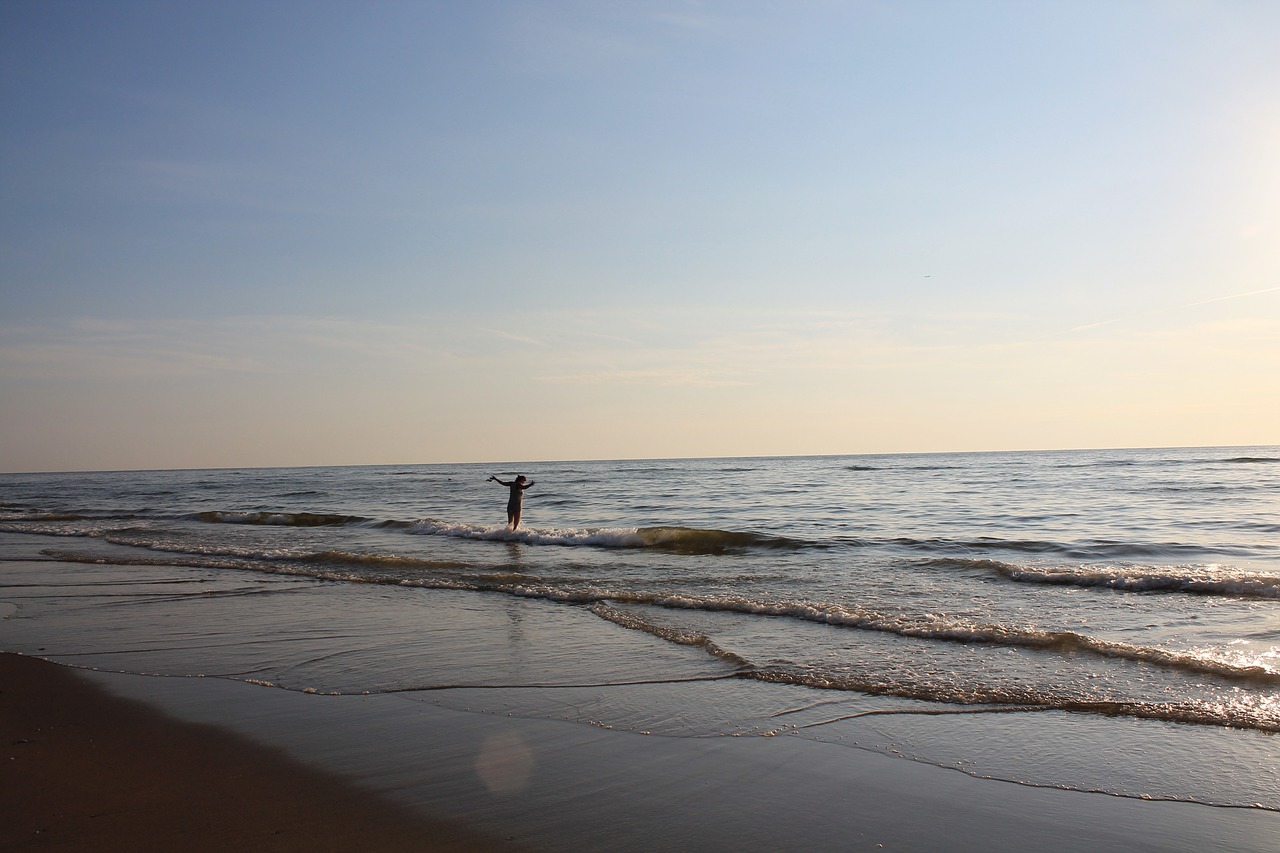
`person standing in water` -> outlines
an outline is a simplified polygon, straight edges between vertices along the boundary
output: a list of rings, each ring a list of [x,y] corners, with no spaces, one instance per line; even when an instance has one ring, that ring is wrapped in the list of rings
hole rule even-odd
[[[517,529],[521,518],[523,494],[524,490],[536,485],[534,481],[526,481],[525,475],[516,475],[515,480],[510,482],[504,481],[492,475],[487,479],[510,488],[510,494],[507,506],[508,526],[513,531]]]

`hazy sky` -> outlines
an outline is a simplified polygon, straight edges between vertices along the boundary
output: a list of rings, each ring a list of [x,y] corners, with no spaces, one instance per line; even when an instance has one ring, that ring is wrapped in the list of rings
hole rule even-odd
[[[1113,0],[680,2],[379,2],[0,1],[0,471],[1280,443],[1280,3]]]

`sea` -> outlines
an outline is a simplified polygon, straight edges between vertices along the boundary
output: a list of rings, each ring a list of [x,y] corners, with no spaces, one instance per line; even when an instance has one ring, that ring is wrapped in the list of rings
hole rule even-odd
[[[1280,812],[1280,446],[1243,447],[0,474],[0,649],[105,671],[246,681],[270,689],[326,694],[389,694],[470,712],[553,719],[672,738],[801,737],[1025,785]],[[506,527],[507,490],[487,478],[531,478],[519,530]]]

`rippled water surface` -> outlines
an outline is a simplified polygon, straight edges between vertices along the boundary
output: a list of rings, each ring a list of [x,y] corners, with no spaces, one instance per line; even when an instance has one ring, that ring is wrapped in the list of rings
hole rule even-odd
[[[506,490],[485,478],[515,475],[514,466],[457,465],[0,475],[0,530],[11,544],[0,599],[58,625],[66,655],[106,655],[118,669],[189,674],[197,659],[202,672],[321,692],[412,691],[443,701],[441,689],[486,683],[569,690],[588,684],[633,685],[593,702],[592,722],[698,735],[787,732],[862,745],[892,739],[867,727],[889,703],[941,712],[1005,713],[1003,748],[993,742],[986,753],[992,774],[1031,744],[1048,713],[1125,729],[1137,755],[1184,739],[1254,756],[1251,784],[1220,785],[1216,794],[1153,791],[1157,794],[1280,808],[1274,733],[1280,732],[1280,447],[548,463],[518,466],[531,480],[520,531],[505,529]],[[1154,794],[1138,762],[1128,783],[1093,781],[1064,754],[1058,770],[1041,743],[1043,783]],[[705,713],[640,696],[644,683],[709,683],[725,713]],[[906,737],[926,760],[964,765],[923,730]],[[779,697],[798,687],[811,691],[814,704],[792,708]],[[529,703],[551,714],[544,696]]]

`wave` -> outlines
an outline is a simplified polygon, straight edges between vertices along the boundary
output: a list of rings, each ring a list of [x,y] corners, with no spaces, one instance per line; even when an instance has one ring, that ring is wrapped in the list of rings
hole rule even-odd
[[[667,526],[639,528],[637,532],[645,547],[678,553],[697,554],[718,554],[756,550],[797,550],[808,547],[818,547],[818,543],[783,537],[754,533]]]
[[[594,603],[589,609],[592,613],[606,620],[632,630],[638,630],[677,644],[691,646],[701,647],[714,656],[742,667],[749,667],[750,663],[744,658],[715,644],[712,640],[702,633],[685,631],[667,626],[661,626],[648,621],[633,613],[615,608],[602,601]]]
[[[191,559],[181,565],[201,566],[202,558],[231,558],[236,561],[232,568],[260,569],[263,563],[286,563],[351,568],[365,568],[433,570],[471,568],[470,564],[452,560],[437,560],[391,554],[334,550],[308,551],[285,547],[275,548],[182,542],[171,543],[158,541],[147,531],[123,530],[107,532],[98,537],[113,544],[184,556]],[[339,579],[357,581],[364,580],[364,576],[344,572]],[[130,564],[138,561],[133,557],[120,557],[119,563]],[[174,557],[166,557],[157,564],[174,565]],[[225,563],[208,567],[225,567]],[[325,574],[324,579],[334,579]]]
[[[1186,567],[1160,568],[1125,567],[1031,568],[997,563],[993,566],[999,574],[1014,581],[1064,586],[1097,587],[1134,592],[1176,592],[1260,599],[1280,599],[1280,576],[1248,571]]]
[[[1085,653],[1236,680],[1280,685],[1280,670],[1261,665],[1242,665],[1194,654],[1104,640],[1080,633],[1016,625],[979,623],[945,615],[900,613],[803,601],[765,600],[729,595],[696,595],[613,588],[591,579],[558,581],[515,575],[496,567],[382,554],[325,550],[267,549],[245,546],[158,542],[147,530],[118,530],[63,535],[92,535],[112,543],[163,552],[168,556],[153,561],[133,556],[86,556],[48,551],[55,559],[90,563],[147,564],[239,569],[310,576],[322,579],[499,592],[563,602],[587,604],[610,601],[666,608],[785,618],[927,640],[998,645],[1064,653]],[[1089,585],[1129,584],[1130,589],[1163,588],[1271,598],[1280,597],[1280,579],[1259,572],[1210,577],[1207,570],[1173,575],[1151,572],[1148,577],[1123,580],[1119,570],[1041,570],[995,561],[948,561],[952,564],[991,570],[1010,579],[1029,582]],[[619,541],[630,543],[616,547],[644,547],[645,535],[659,539],[665,535],[710,534],[714,544],[724,531],[690,531],[679,528],[642,528],[638,530],[570,531],[566,534],[528,531],[487,530],[493,536],[541,537],[551,543]],[[369,576],[368,569],[414,570],[416,576]]]
[[[1280,599],[1280,575],[1224,567],[1206,566],[1145,567],[1131,566],[1030,567],[989,559],[942,558],[919,561],[916,565],[926,567],[989,571],[1012,581],[1050,585],[1105,588],[1125,592],[1173,592],[1243,598]]]
[[[205,569],[225,569],[295,576],[322,580],[385,585],[408,585],[402,576],[372,575],[357,570],[373,568],[430,571],[473,570],[474,566],[456,561],[429,560],[418,558],[336,551],[273,555],[249,552],[238,553],[230,549],[216,553],[192,553],[153,548],[166,553],[163,557],[87,554],[51,549],[42,549],[41,554],[56,561],[103,565],[175,567]],[[472,588],[449,583],[448,588]]]
[[[1165,459],[1117,459],[1095,460],[1080,462],[1061,463],[1052,467],[1061,469],[1106,467],[1171,466],[1219,465],[1224,464],[1273,464],[1280,463],[1280,457],[1266,456],[1240,456],[1221,458]]]
[[[1257,720],[1243,710],[1224,707],[1151,705],[1110,701],[1093,703],[1077,696],[1053,698],[1015,687],[974,684],[948,686],[903,684],[892,680],[857,680],[852,676],[809,668],[791,671],[775,663],[761,669],[699,632],[659,625],[623,608],[634,606],[791,619],[835,627],[881,632],[914,639],[995,646],[1126,661],[1190,675],[1207,676],[1238,684],[1273,688],[1280,685],[1280,669],[1263,664],[1222,659],[1211,654],[1118,642],[1075,632],[1009,624],[990,624],[930,613],[897,613],[803,601],[770,601],[730,595],[701,596],[612,588],[590,581],[544,578],[460,563],[330,551],[267,558],[227,555],[105,556],[46,550],[44,555],[67,562],[170,566],[244,570],[333,581],[394,586],[487,592],[587,606],[595,615],[630,629],[639,630],[674,643],[698,647],[741,668],[741,677],[964,704],[1011,702],[1074,711],[1135,716],[1280,731],[1280,721]],[[401,571],[370,574],[370,567]],[[415,570],[407,578],[402,569]]]
[[[96,516],[66,513],[26,514],[16,517],[0,513],[0,530],[44,535],[100,537],[119,542],[107,535],[127,532],[135,536],[127,544],[150,547],[147,537],[162,542],[164,532],[148,533],[144,527],[120,529],[123,523],[152,523],[169,518],[209,524],[292,527],[351,527],[396,530],[412,534],[540,546],[589,547],[612,549],[641,549],[680,555],[718,556],[778,551],[825,550],[831,548],[890,547],[932,555],[938,560],[974,558],[984,554],[1022,554],[1087,562],[1180,560],[1188,563],[1223,557],[1255,558],[1272,546],[1200,545],[1171,542],[1098,541],[1077,542],[989,537],[960,538],[865,538],[844,536],[808,539],[764,533],[675,526],[574,528],[527,527],[512,531],[506,527],[429,519],[415,520],[380,519],[336,513],[252,511],[208,511],[182,516]],[[1239,524],[1266,533],[1277,528],[1274,524]]]
[[[687,555],[723,555],[772,550],[793,550],[824,547],[821,543],[752,532],[670,526],[600,528],[523,528],[513,531],[504,526],[489,526],[429,519],[417,521],[377,520],[362,516],[330,513],[255,511],[203,511],[181,518],[207,524],[295,527],[336,527],[349,526],[403,530],[407,533],[540,546],[591,547],[622,549],[635,548]],[[0,529],[47,535],[100,537],[116,543],[161,550],[175,550],[160,545],[157,537],[140,529],[108,530],[102,528],[80,529],[38,524],[44,522],[94,520],[68,513],[0,518]]]
[[[1050,691],[1038,687],[971,683],[958,684],[914,683],[872,675],[841,673],[808,666],[790,666],[776,662],[762,667],[716,644],[704,634],[652,623],[635,614],[600,602],[590,608],[593,613],[623,627],[644,632],[677,644],[701,647],[713,655],[739,666],[737,677],[767,682],[902,697],[937,703],[965,705],[1012,705],[1022,710],[1088,713],[1280,732],[1280,718],[1218,703],[1129,701]],[[1169,652],[1165,650],[1107,643],[1067,632],[1034,632],[1047,642],[1030,644],[1035,648],[1054,647],[1070,652],[1105,649],[1105,655],[1167,666],[1186,671],[1268,684],[1280,683],[1280,673],[1255,666],[1244,667],[1213,659]]]
[[[843,470],[858,472],[881,471],[918,471],[922,472],[939,471],[963,470],[966,466],[943,464],[923,464],[921,465],[892,465],[887,467],[860,465],[853,465],[843,466]]]
[[[337,514],[302,512],[236,511],[207,511],[193,514],[187,517],[193,520],[213,524],[232,524],[311,527],[322,526],[340,526],[370,522],[366,517]]]
[[[901,537],[887,540],[888,544],[912,550],[939,552],[944,553],[998,551],[1057,556],[1081,560],[1136,559],[1168,558],[1175,557],[1191,558],[1203,556],[1208,549],[1219,555],[1246,557],[1256,556],[1255,550],[1233,546],[1218,546],[1212,547],[1173,542],[1144,542],[1098,540],[1093,542],[1058,542],[1046,540],[1014,540],[991,537],[981,537],[970,539],[923,539]]]
[[[98,524],[102,520],[90,518],[80,518],[73,521],[88,522],[88,526],[80,525],[72,526],[67,523],[71,519],[40,519],[29,515],[17,520],[0,519],[0,531],[27,534],[66,537],[78,537],[101,538],[112,528]]]
[[[539,546],[590,547],[613,549],[642,549],[682,555],[721,556],[755,551],[786,550],[824,547],[818,543],[756,533],[679,527],[611,528],[527,528],[514,531],[502,526],[485,526],[429,520],[414,522],[389,520],[377,521],[358,516],[253,512],[240,513],[212,512],[199,514],[205,523],[310,527],[354,525],[367,528],[398,529],[407,533]],[[0,530],[30,534],[101,539],[112,544],[196,557],[218,556],[267,561],[325,559],[312,557],[287,543],[279,547],[243,546],[222,542],[202,542],[145,527],[123,527],[103,524],[94,519],[79,519],[93,524],[69,526],[56,520],[35,521],[29,516],[13,523],[0,520]],[[398,557],[372,554],[360,555],[360,562],[397,561]],[[436,566],[439,561],[425,561],[426,565]]]
[[[607,548],[637,548],[691,555],[720,555],[758,550],[795,550],[807,547],[818,547],[817,543],[750,532],[728,531],[671,526],[603,528],[526,528],[513,531],[508,528],[429,520],[424,520],[409,527],[410,533],[502,542],[516,542],[529,545],[588,546]]]
[[[993,710],[1055,711],[1073,713],[1086,713],[1114,717],[1128,717],[1178,723],[1218,726],[1280,734],[1280,718],[1262,713],[1251,713],[1222,704],[1200,704],[1192,702],[1148,702],[1055,695],[1031,688],[972,684],[964,686],[918,685],[864,677],[818,673],[781,667],[745,670],[736,676],[766,682],[893,696],[930,702],[970,706],[992,706]],[[825,725],[859,715],[855,714],[809,725]]]
[[[1089,653],[1100,657],[1140,662],[1165,668],[1248,682],[1280,685],[1280,671],[1261,665],[1242,665],[1194,654],[1104,640],[1075,632],[1013,625],[979,623],[944,615],[897,613],[803,601],[768,601],[735,596],[702,596],[608,588],[592,582],[556,582],[482,569],[458,562],[329,551],[299,553],[259,551],[226,547],[197,554],[187,550],[171,549],[188,556],[182,564],[167,556],[157,564],[245,569],[310,576],[324,579],[498,592],[569,603],[588,604],[607,602],[648,605],[670,609],[728,612],[754,616],[785,617],[818,624],[888,633],[918,639],[966,643],[980,643],[1064,653]],[[358,570],[372,566],[390,569],[423,569],[426,577],[370,577]],[[110,541],[165,551],[167,547],[133,540],[126,535],[112,534]],[[60,554],[55,558],[104,563],[102,557],[84,558]],[[431,570],[463,570],[446,576],[431,576]],[[105,560],[127,564],[138,561],[133,557]],[[200,558],[232,558],[209,563]]]
[[[871,610],[804,602],[763,602],[740,598],[724,598],[631,594],[619,599],[669,608],[733,612],[748,615],[781,616],[822,624],[888,633],[911,638],[969,643],[980,643],[1070,653],[1090,653],[1100,657],[1129,660],[1187,672],[1211,675],[1227,679],[1267,684],[1280,684],[1280,670],[1257,664],[1243,665],[1204,656],[1100,639],[1072,631],[1050,630],[1025,626],[975,623],[964,619],[928,614],[892,614]]]
[[[65,521],[72,521],[87,520],[89,516],[73,513],[63,513],[51,512],[49,513],[24,513],[19,515],[5,514],[0,514],[0,521],[30,522]]]

